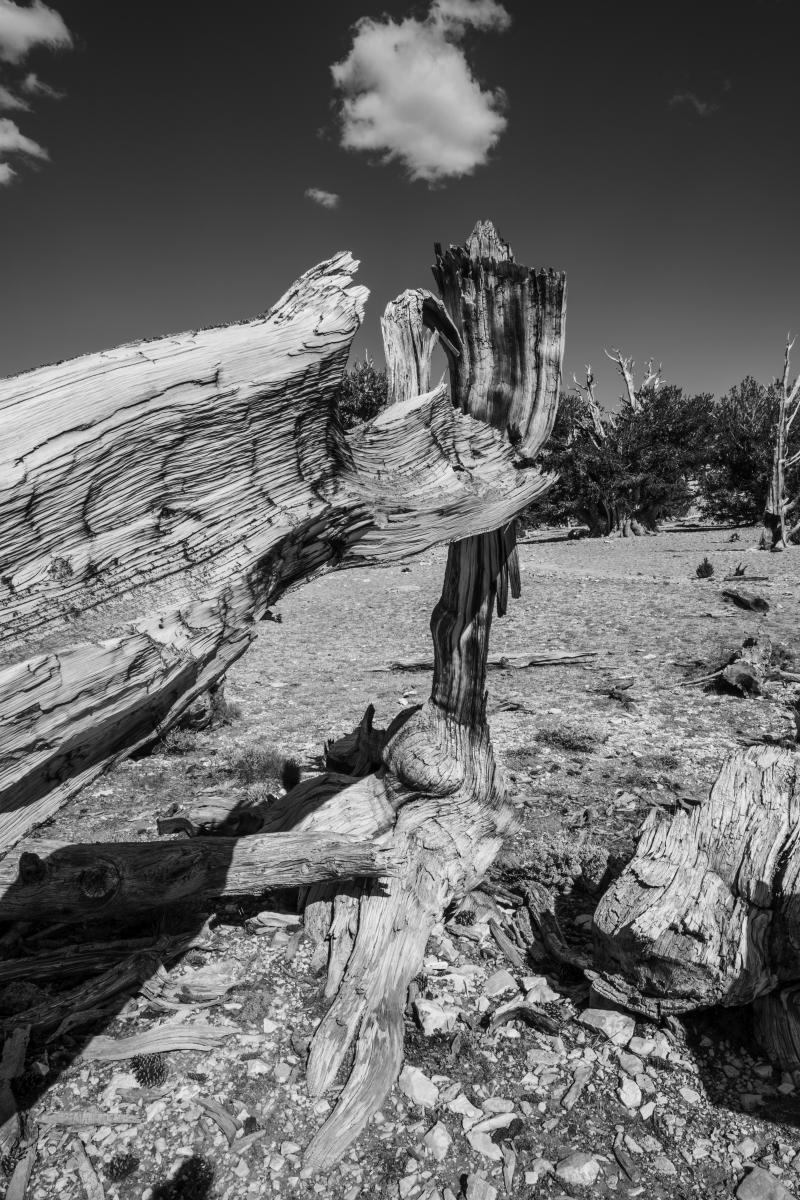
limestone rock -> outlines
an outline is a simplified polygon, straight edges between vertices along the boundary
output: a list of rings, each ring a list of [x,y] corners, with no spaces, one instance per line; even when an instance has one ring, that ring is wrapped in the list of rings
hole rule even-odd
[[[559,1162],[556,1167],[556,1178],[565,1184],[575,1186],[592,1187],[596,1181],[600,1171],[600,1164],[592,1155],[582,1152],[575,1152]]]
[[[739,1186],[736,1192],[737,1200],[794,1200],[793,1196],[781,1182],[767,1171],[759,1167],[753,1167]]]
[[[398,1082],[400,1088],[404,1095],[414,1103],[424,1108],[431,1108],[437,1103],[439,1095],[438,1088],[432,1082],[420,1069],[406,1064],[401,1071]]]
[[[635,1023],[634,1018],[616,1010],[588,1008],[578,1017],[581,1023],[602,1033],[616,1045],[626,1046],[635,1032]]]

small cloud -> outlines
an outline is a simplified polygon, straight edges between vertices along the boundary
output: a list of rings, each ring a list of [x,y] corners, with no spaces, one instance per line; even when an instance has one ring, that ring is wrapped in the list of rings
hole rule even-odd
[[[36,159],[45,160],[49,157],[46,150],[33,140],[22,134],[15,122],[8,118],[0,118],[0,155],[20,153]]]
[[[64,98],[64,93],[58,91],[38,78],[36,74],[31,71],[22,82],[21,87],[22,91],[27,95],[35,97],[39,96],[56,100],[60,100]]]
[[[502,89],[484,90],[473,75],[460,42],[469,26],[481,30],[505,31],[511,20],[504,6],[494,0],[434,0],[424,21],[410,16],[398,22],[387,16],[379,20],[364,16],[355,25],[351,49],[346,58],[330,67],[335,85],[342,97],[339,110],[340,143],[344,149],[380,154],[383,162],[400,161],[411,179],[435,183],[445,179],[467,175],[483,164],[508,124],[503,112],[505,97]]]
[[[8,89],[0,84],[0,112],[5,111],[29,111],[30,105],[22,98],[14,94]]]
[[[316,188],[307,188],[304,194],[305,196],[326,209],[333,209],[339,206],[340,200],[340,195]]]
[[[500,32],[507,30],[511,23],[511,16],[498,0],[434,0],[429,15],[432,22],[443,26],[460,27],[471,25],[478,29],[493,30]]]
[[[17,174],[9,164],[0,162],[0,187],[6,186],[10,185]]]
[[[689,91],[676,93],[670,98],[668,103],[671,108],[683,105],[688,105],[693,108],[697,115],[701,117],[708,117],[719,109],[719,104],[715,102],[701,100],[695,93]]]
[[[20,63],[35,46],[42,45],[66,48],[72,46],[72,38],[61,16],[39,0],[34,0],[32,5],[23,7],[10,0],[0,0],[0,60],[11,63]]]

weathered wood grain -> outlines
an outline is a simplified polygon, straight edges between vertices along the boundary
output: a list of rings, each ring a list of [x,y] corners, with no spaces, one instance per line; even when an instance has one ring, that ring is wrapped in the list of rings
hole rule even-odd
[[[726,760],[707,800],[689,812],[681,810],[668,820],[654,810],[646,820],[634,858],[600,901],[594,917],[596,965],[603,976],[621,975],[630,987],[627,1004],[652,1013],[652,1001],[667,1001],[672,1011],[687,1011],[719,1004],[740,1006],[800,977],[800,759],[794,749],[760,746],[737,751]]]
[[[403,1013],[408,985],[420,968],[429,934],[450,900],[473,888],[490,865],[514,819],[493,754],[486,716],[485,686],[489,633],[494,609],[504,613],[508,588],[520,594],[512,520],[499,520],[450,546],[441,597],[430,620],[434,652],[432,690],[428,703],[406,715],[387,736],[377,783],[388,788],[396,815],[390,842],[401,869],[379,889],[368,882],[360,895],[338,896],[327,932],[330,942],[328,993],[336,996],[313,1037],[306,1071],[311,1094],[321,1094],[332,1084],[355,1042],[354,1064],[333,1112],[306,1149],[305,1164],[319,1171],[337,1160],[383,1101],[400,1071],[403,1051]],[[465,247],[452,248],[435,270],[447,312],[460,338],[449,350],[453,409],[479,419],[527,456],[535,454],[552,427],[558,399],[564,314],[564,277],[550,272],[543,277],[513,263],[511,252],[489,224],[479,223]],[[415,402],[405,398],[428,369],[431,345],[416,294],[405,293],[387,312],[383,327],[392,388],[387,420]],[[393,324],[409,322],[412,328],[392,334]],[[393,360],[408,351],[403,367]]]
[[[287,589],[333,567],[392,561],[507,521],[548,486],[493,429],[454,410],[442,386],[394,407],[347,440],[339,426],[335,394],[367,292],[352,285],[353,259],[342,253],[310,271],[265,315],[251,322],[139,343],[0,382],[0,852],[109,766],[165,732],[197,697],[218,681],[256,636],[258,618]]]
[[[17,847],[0,862],[0,922],[18,919],[73,921],[136,914],[182,901],[240,894],[260,895],[269,889],[302,886],[321,880],[381,876],[392,869],[388,854],[382,848],[330,833],[293,831],[241,837],[200,837],[169,842],[64,843],[42,839]]]

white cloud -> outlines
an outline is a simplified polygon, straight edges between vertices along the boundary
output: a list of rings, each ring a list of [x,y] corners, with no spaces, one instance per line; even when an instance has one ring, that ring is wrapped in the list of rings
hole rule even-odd
[[[0,112],[5,111],[28,111],[31,107],[24,99],[14,94],[0,83]]]
[[[35,0],[32,5],[23,7],[10,0],[0,0],[0,60],[12,63],[20,63],[35,46],[43,44],[53,47],[68,47],[72,45],[72,38],[61,16],[39,0]]]
[[[26,76],[21,85],[22,90],[26,95],[35,96],[40,96],[56,100],[63,99],[64,94],[51,87],[39,78],[35,73],[31,72]]]
[[[434,0],[429,15],[433,22],[442,25],[464,26],[471,25],[479,29],[494,30],[504,32],[511,24],[511,16],[498,0]]]
[[[304,195],[324,208],[331,209],[338,207],[340,200],[340,195],[316,188],[306,188]]]
[[[17,173],[9,164],[0,162],[0,187],[9,185],[13,180]]]
[[[42,160],[48,160],[47,151],[36,142],[22,134],[15,122],[8,118],[0,118],[0,155],[20,153]]]
[[[469,174],[485,162],[508,123],[502,111],[506,99],[501,89],[483,90],[474,77],[459,42],[468,27],[501,31],[509,26],[510,16],[497,0],[434,0],[426,20],[409,17],[398,22],[386,17],[379,21],[363,16],[355,26],[352,46],[346,58],[330,67],[335,85],[342,95],[340,107],[341,145],[347,149],[381,154],[383,162],[400,161],[412,179],[432,183]]]
[[[701,99],[694,93],[690,91],[686,91],[673,94],[669,101],[669,107],[675,107],[681,105],[688,105],[694,109],[698,116],[703,117],[709,116],[718,110],[720,106],[715,102],[705,101]]]

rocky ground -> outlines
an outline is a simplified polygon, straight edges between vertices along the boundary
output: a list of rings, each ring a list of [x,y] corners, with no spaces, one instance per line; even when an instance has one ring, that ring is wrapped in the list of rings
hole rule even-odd
[[[187,928],[196,945],[139,989],[86,1014],[88,977],[31,975],[0,985],[0,1015],[75,989],[72,1017],[30,1047],[25,1073],[13,1083],[32,1153],[28,1200],[228,1198],[266,1195],[491,1200],[495,1196],[800,1197],[800,1078],[774,1072],[751,1041],[747,1012],[706,1013],[661,1029],[595,1006],[582,976],[551,961],[524,921],[523,884],[533,879],[553,890],[565,935],[575,947],[590,950],[592,912],[607,881],[631,854],[637,829],[653,805],[666,811],[706,795],[726,754],[743,740],[788,734],[792,727],[783,686],[754,699],[711,693],[689,683],[750,634],[767,635],[796,653],[800,550],[773,557],[756,552],[754,531],[705,530],[628,541],[568,542],[542,532],[520,548],[524,595],[494,627],[491,650],[511,656],[570,650],[596,651],[584,665],[494,670],[489,677],[491,726],[521,823],[486,884],[437,928],[408,1000],[405,1065],[399,1083],[339,1167],[320,1178],[302,1168],[302,1151],[337,1096],[309,1097],[302,1072],[308,1040],[324,1009],[319,964],[295,914],[296,897],[283,894],[114,927],[38,927],[6,931],[1,950],[9,962],[115,937],[148,939]],[[173,734],[152,756],[125,764],[72,801],[42,834],[72,840],[153,839],[157,817],[223,791],[253,800],[277,792],[283,758],[295,757],[306,775],[319,767],[321,741],[352,728],[372,700],[382,726],[401,708],[425,698],[429,673],[386,671],[392,659],[429,655],[428,620],[440,588],[444,553],[393,568],[329,575],[285,598],[255,646],[228,676],[226,722],[210,732]],[[722,596],[723,580],[738,565],[769,580],[749,585],[771,603],[765,616],[731,607]],[[124,1038],[147,1050],[156,1031],[178,1046],[193,1036],[198,1047],[135,1059]],[[550,1018],[546,1032],[514,1017],[513,1004],[533,1000]],[[694,569],[706,554],[716,570],[701,582]]]

